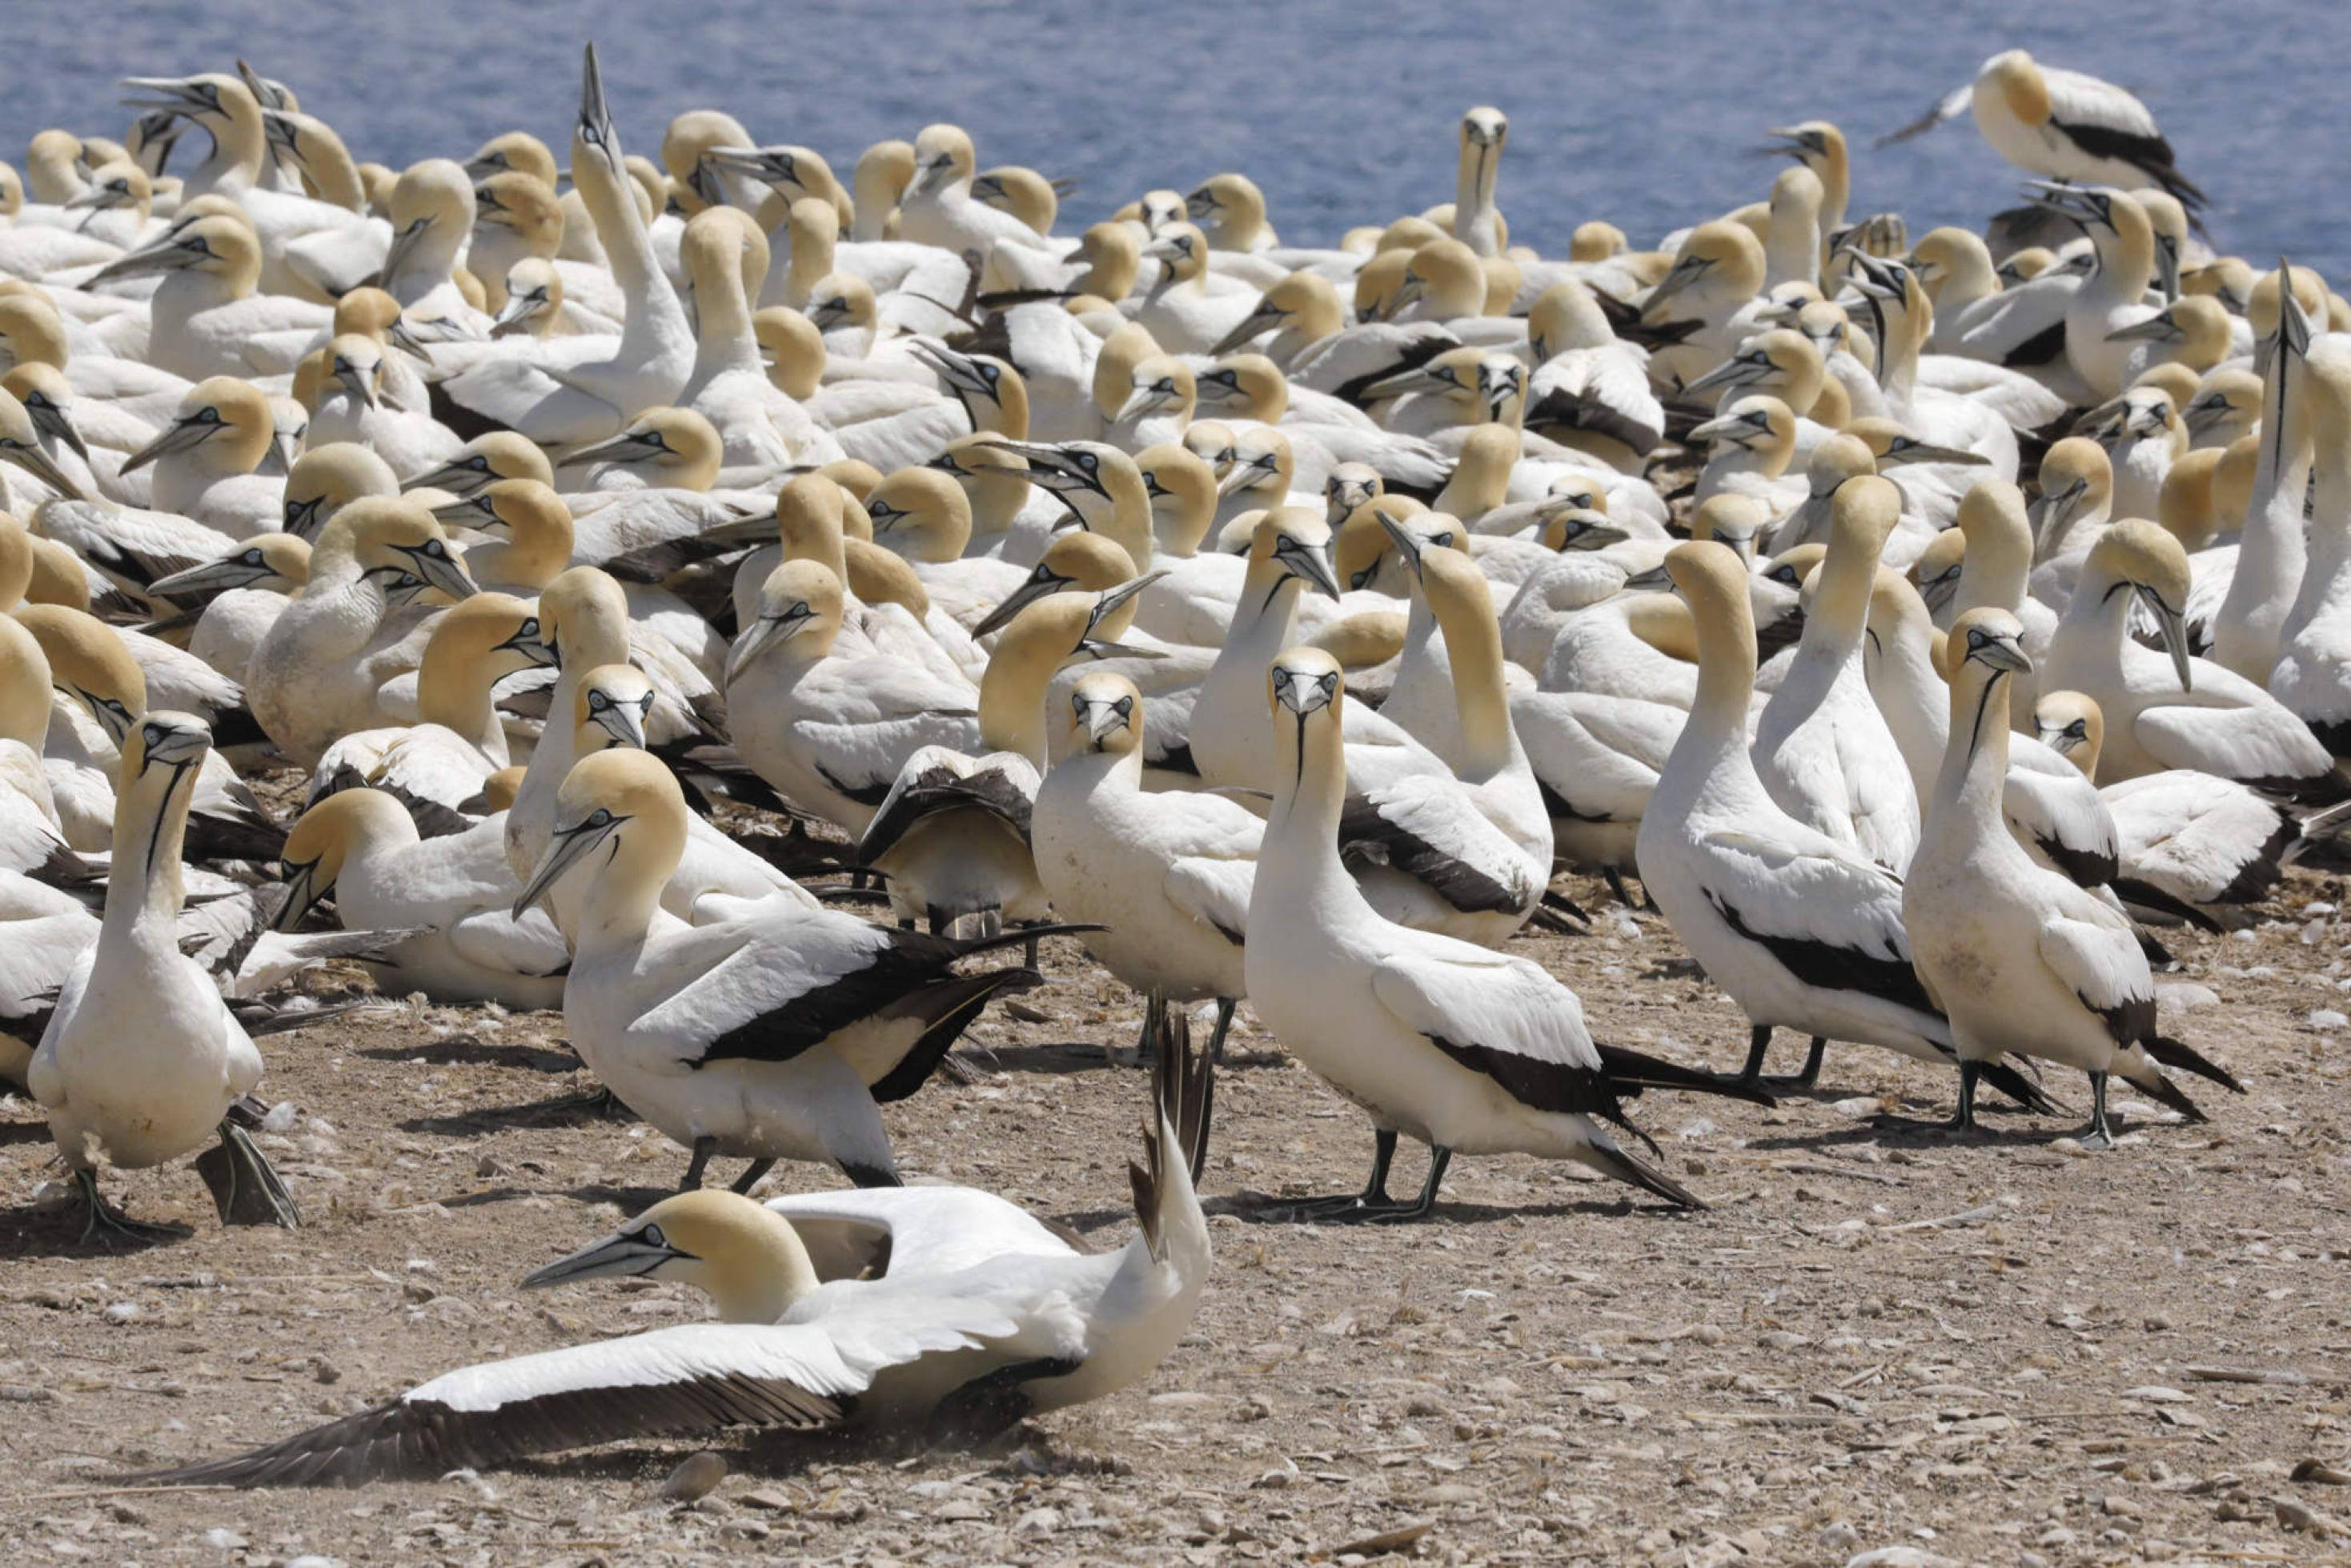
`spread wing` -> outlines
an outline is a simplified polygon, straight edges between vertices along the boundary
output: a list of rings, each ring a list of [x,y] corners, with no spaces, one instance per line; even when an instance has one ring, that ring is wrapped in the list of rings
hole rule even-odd
[[[817,1325],[689,1325],[469,1367],[438,1377],[386,1404],[244,1454],[141,1478],[156,1483],[246,1485],[359,1484],[378,1477],[432,1478],[456,1468],[489,1466],[521,1456],[635,1437],[685,1434],[747,1426],[814,1431],[837,1426],[879,1369],[977,1343],[977,1334],[951,1311],[922,1316],[901,1309],[872,1323],[836,1315]]]

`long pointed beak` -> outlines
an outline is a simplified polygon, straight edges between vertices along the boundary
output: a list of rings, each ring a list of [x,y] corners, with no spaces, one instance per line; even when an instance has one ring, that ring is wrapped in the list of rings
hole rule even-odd
[[[12,444],[0,445],[0,459],[13,463],[66,497],[78,501],[89,499],[89,496],[59,469],[52,458],[37,444]],[[126,463],[125,471],[131,465]]]
[[[1176,400],[1172,395],[1155,387],[1145,387],[1135,391],[1121,407],[1113,421],[1117,423],[1125,423],[1158,409],[1172,405]]]
[[[1759,377],[1761,369],[1742,359],[1735,358],[1721,362],[1690,382],[1684,389],[1685,393],[1697,394],[1716,389],[1745,385]]]
[[[607,440],[576,450],[564,459],[567,466],[603,462],[624,465],[632,465],[647,462],[661,452],[662,448],[646,444],[640,432],[625,431]]]
[[[584,47],[578,138],[599,152],[615,174],[622,172],[622,155],[616,131],[611,120],[595,45],[591,40]]]
[[[483,493],[432,508],[432,516],[445,526],[467,527],[481,532],[489,532],[507,528],[505,520],[497,517],[491,505],[487,493]]]
[[[108,263],[86,280],[86,287],[120,279],[181,270],[195,258],[193,253],[182,249],[174,244],[165,243],[127,253]]]
[[[521,1289],[540,1289],[590,1279],[642,1276],[668,1261],[688,1256],[667,1245],[656,1246],[640,1235],[618,1234],[608,1236],[528,1274],[518,1282]]]
[[[1098,744],[1110,735],[1126,727],[1129,722],[1129,710],[1122,710],[1122,700],[1116,701],[1090,700],[1084,704],[1082,716],[1085,731],[1089,739]]]
[[[1938,615],[1954,600],[1960,579],[1960,572],[1955,569],[1945,572],[1918,585],[1920,596],[1931,613]]]
[[[424,488],[440,488],[461,497],[469,497],[486,488],[500,476],[477,456],[469,455],[445,464],[401,483],[402,492]]]
[[[1384,510],[1375,507],[1373,515],[1416,579],[1419,575],[1424,542],[1403,527],[1400,521],[1393,517]]]
[[[2142,584],[2137,591],[2157,619],[2162,642],[2169,653],[2183,693],[2192,691],[2192,672],[2191,656],[2183,612],[2168,606],[2157,592]]]
[[[762,617],[741,634],[730,653],[726,672],[727,679],[731,682],[738,678],[757,662],[787,643],[808,622],[808,616],[787,615]]]
[[[1334,601],[1342,598],[1342,591],[1334,571],[1322,551],[1302,546],[1280,552],[1280,558],[1288,569],[1306,580],[1311,588]]]
[[[489,337],[497,339],[520,331],[545,301],[545,296],[538,294],[528,295],[510,293],[506,302],[493,320],[489,329]]]
[[[599,847],[626,819],[614,817],[593,828],[583,822],[558,831],[551,840],[534,873],[512,904],[510,914],[517,920],[544,900],[567,872]]]
[[[591,715],[591,721],[611,737],[617,744],[636,750],[649,750],[644,722],[646,708],[634,702],[611,702]]]
[[[1438,379],[1424,367],[1415,367],[1374,381],[1362,388],[1361,398],[1366,402],[1412,392],[1440,392],[1454,390],[1454,384]]]
[[[338,362],[334,371],[334,379],[371,409],[377,406],[378,399],[371,379],[360,366]]]
[[[2158,314],[2145,320],[2115,329],[2106,335],[2106,341],[2113,342],[2144,340],[2169,341],[2182,336],[2168,315]]]
[[[256,567],[235,556],[165,576],[151,582],[146,591],[151,596],[173,599],[201,595],[208,596],[247,586],[273,574],[268,569]]]
[[[314,861],[287,867],[287,895],[271,920],[271,930],[282,933],[294,931],[326,895],[328,889],[314,889],[314,880],[319,862]]]
[[[1691,430],[1689,439],[1692,443],[1723,440],[1736,441],[1743,444],[1747,436],[1754,432],[1755,427],[1741,416],[1722,416],[1701,423]]]
[[[1260,480],[1268,471],[1250,462],[1237,461],[1217,480],[1217,492],[1220,499],[1227,498]]]
[[[419,219],[392,235],[376,277],[377,286],[381,287],[396,275],[414,250],[429,224],[424,220]]]
[[[168,427],[155,438],[124,461],[120,472],[128,473],[148,465],[165,455],[192,450],[208,439],[223,426],[182,420]]]
[[[26,401],[26,411],[38,431],[69,448],[86,464],[89,461],[89,450],[83,438],[66,411],[39,394]]]
[[[462,601],[474,595],[478,589],[463,565],[453,554],[431,555],[422,547],[400,547],[398,552],[411,560],[413,573],[425,583]]]
[[[1261,303],[1219,340],[1209,351],[1212,358],[1219,358],[1238,349],[1282,319],[1287,313],[1279,308]]]
[[[1894,455],[1896,465],[1932,463],[1970,466],[1990,465],[1991,460],[1979,453],[1925,442],[1911,442]]]
[[[2031,674],[2035,666],[2020,646],[2011,642],[2000,641],[1988,643],[1970,651],[1970,655],[1996,669],[2012,674]]]
[[[1073,591],[1072,580],[1057,576],[1036,577],[1032,575],[1006,597],[972,632],[973,638],[983,638],[1008,626],[1028,606],[1058,592]]]

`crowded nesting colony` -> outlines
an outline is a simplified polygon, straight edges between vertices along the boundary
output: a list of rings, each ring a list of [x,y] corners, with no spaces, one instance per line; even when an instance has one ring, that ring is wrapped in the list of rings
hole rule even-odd
[[[1143,193],[1075,233],[1059,183],[939,122],[834,163],[707,107],[675,115],[653,158],[624,154],[590,47],[575,125],[556,147],[522,130],[396,170],[363,161],[287,87],[250,70],[133,79],[128,134],[45,129],[0,185],[0,1074],[46,1118],[90,1247],[183,1238],[110,1198],[108,1172],[192,1163],[225,1223],[300,1227],[300,1201],[252,1133],[268,1063],[335,1030],[305,972],[362,966],[386,997],[549,1010],[617,1104],[676,1145],[682,1189],[598,1240],[543,1234],[534,1287],[627,1275],[698,1286],[716,1320],[464,1368],[332,1424],[162,1478],[256,1485],[428,1473],[620,1438],[746,1425],[977,1437],[1144,1379],[1183,1339],[1212,1266],[1200,1198],[1213,1076],[1238,1009],[1370,1124],[1363,1188],[1278,1206],[1297,1222],[1443,1221],[1449,1161],[1507,1153],[1575,1163],[1659,1209],[1703,1207],[1632,1115],[1636,1096],[1769,1097],[1774,1033],[1808,1042],[1806,1088],[1830,1044],[1899,1053],[1964,1149],[1980,1114],[2110,1148],[2117,1077],[2162,1121],[2200,1120],[2240,1082],[2216,1051],[2158,1028],[2165,933],[2228,923],[2324,839],[2351,737],[2351,307],[2311,267],[2220,255],[2149,110],[2121,89],[2007,51],[1903,136],[1963,113],[2029,180],[1981,233],[1854,209],[1855,150],[1824,120],[1771,131],[1787,162],[1753,203],[1640,246],[1596,216],[1555,256],[1514,243],[1498,196],[1510,123],[1485,106],[1462,118],[1452,201],[1295,246],[1243,172]],[[1042,944],[1133,990],[1142,1016],[1133,1241],[1107,1253],[981,1189],[902,1183],[886,1106],[930,1089],[972,1020],[1043,977]],[[1511,939],[1585,931],[1603,899],[1663,922],[1752,1030],[1710,1066],[1595,1039],[1578,996]],[[1426,1179],[1390,1190],[1403,1140],[1427,1147]],[[802,1164],[792,1197],[749,1197],[778,1160]]]

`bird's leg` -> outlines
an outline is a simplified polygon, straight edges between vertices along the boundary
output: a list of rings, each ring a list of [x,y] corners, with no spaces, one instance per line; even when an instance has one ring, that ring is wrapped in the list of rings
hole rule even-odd
[[[1399,1135],[1394,1130],[1375,1130],[1374,1161],[1366,1185],[1361,1193],[1304,1201],[1288,1207],[1292,1218],[1343,1219],[1360,1218],[1398,1207],[1387,1193],[1387,1182]]]
[[[1626,909],[1636,909],[1641,906],[1633,896],[1620,869],[1611,864],[1604,868],[1604,876],[1612,893]]]
[[[684,1192],[699,1190],[702,1186],[706,1165],[716,1152],[716,1141],[715,1137],[706,1135],[696,1139],[691,1146],[691,1157],[678,1190]]]
[[[772,1168],[776,1162],[772,1157],[752,1160],[731,1186],[731,1190],[738,1194],[747,1196],[764,1176]]]
[[[1959,1064],[1960,1082],[1958,1101],[1953,1117],[1946,1125],[1948,1131],[1975,1131],[1974,1098],[1982,1071],[1982,1063],[1964,1058]]]
[[[1039,970],[1040,964],[1040,938],[1031,934],[1024,943],[1024,967],[1032,970]],[[1028,922],[1023,924],[1033,926],[1043,924],[1043,922]]]
[[[2085,1148],[2112,1149],[2115,1145],[2115,1138],[2108,1121],[2107,1103],[2108,1074],[2103,1071],[2088,1073],[2093,1097],[2093,1106],[2089,1124],[2076,1137],[2076,1142]]]
[[[142,1247],[166,1240],[183,1239],[192,1234],[186,1228],[175,1225],[137,1221],[104,1199],[99,1190],[95,1170],[80,1169],[73,1173],[89,1210],[80,1239],[83,1246],[96,1242],[111,1251],[118,1241]]]
[[[1751,1027],[1749,1055],[1738,1074],[1729,1082],[1750,1085],[1760,1081],[1774,1030],[1771,1026],[1757,1024]]]
[[[1155,987],[1148,992],[1137,1047],[1137,1066],[1152,1066],[1157,1060],[1165,1012],[1167,1005],[1164,990]]]
[[[1395,1206],[1385,1212],[1367,1217],[1378,1222],[1415,1221],[1426,1218],[1433,1213],[1439,1189],[1452,1156],[1452,1149],[1440,1145],[1432,1145],[1429,1171],[1421,1192],[1412,1203]]]
[[[1208,1061],[1212,1067],[1220,1065],[1228,1035],[1237,1007],[1237,998],[1220,997],[1217,998],[1217,1015],[1208,1051]]]
[[[219,1125],[220,1145],[197,1158],[196,1170],[212,1192],[223,1225],[274,1225],[291,1229],[300,1227],[299,1213],[283,1183],[246,1131],[233,1121],[225,1120]]]
[[[1772,1078],[1758,1075],[1752,1080],[1764,1087],[1802,1091],[1812,1089],[1816,1086],[1824,1057],[1827,1040],[1821,1036],[1813,1036],[1811,1040],[1808,1054],[1803,1067],[1796,1076]]]

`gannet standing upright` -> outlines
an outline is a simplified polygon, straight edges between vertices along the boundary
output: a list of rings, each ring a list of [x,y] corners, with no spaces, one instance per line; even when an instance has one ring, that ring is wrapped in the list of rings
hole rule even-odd
[[[1930,828],[1904,886],[1903,910],[1919,976],[1948,1013],[1961,1061],[1960,1098],[1950,1128],[1973,1127],[1973,1095],[1985,1061],[2009,1051],[2074,1066],[2089,1075],[2093,1097],[2092,1119],[2078,1140],[2086,1146],[2111,1147],[2105,1092],[2112,1071],[2190,1119],[2204,1119],[2155,1062],[2190,1070],[2241,1092],[2234,1078],[2188,1047],[2158,1034],[2153,980],[2128,919],[2055,872],[2035,865],[2007,826],[2001,805],[2010,742],[2007,677],[2028,665],[2016,617],[1989,607],[1967,613],[1950,630],[1945,662],[1950,679],[1949,742],[1928,814]]]
[[[1392,925],[1366,902],[1340,855],[1338,834],[1347,790],[1342,729],[1344,697],[1338,663],[1318,649],[1290,648],[1270,662],[1274,798],[1250,901],[1245,967],[1251,1005],[1283,1046],[1371,1116],[1376,1135],[1374,1169],[1363,1193],[1304,1205],[1301,1213],[1335,1220],[1418,1218],[1429,1215],[1453,1154],[1520,1152],[1574,1161],[1682,1207],[1703,1207],[1693,1193],[1625,1151],[1597,1121],[1626,1122],[1619,1101],[1648,1087],[1687,1089],[1762,1100],[1754,1091],[1726,1088],[1699,1073],[1592,1041],[1576,996],[1537,965],[1445,936]],[[1399,1203],[1385,1189],[1395,1145],[1403,1133],[1431,1145],[1429,1175],[1417,1198]]]
[[[177,925],[183,903],[182,846],[197,773],[210,748],[210,730],[193,716],[158,711],[141,718],[123,741],[114,844],[117,859],[100,936],[64,982],[27,1077],[35,1097],[48,1113],[51,1134],[89,1206],[85,1239],[101,1233],[143,1241],[178,1229],[133,1222],[100,1197],[96,1181],[99,1161],[126,1168],[151,1168],[188,1152],[217,1134],[223,1149],[198,1163],[225,1222],[299,1224],[292,1200],[259,1150],[230,1117],[233,1107],[261,1082],[263,1060],[202,967],[181,952]]]

